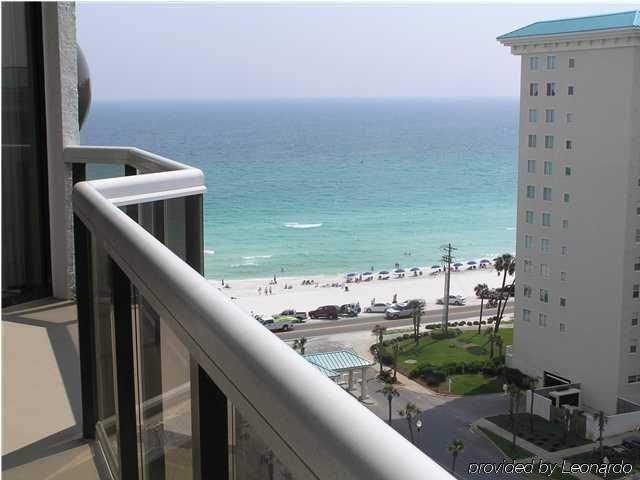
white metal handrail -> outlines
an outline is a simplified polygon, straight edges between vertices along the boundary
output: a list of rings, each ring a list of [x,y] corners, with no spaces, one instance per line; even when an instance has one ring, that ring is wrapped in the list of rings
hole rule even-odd
[[[296,478],[351,479],[451,479],[451,475],[357,401],[342,391],[289,347],[239,308],[205,279],[116,206],[124,191],[131,198],[153,192],[158,196],[160,187],[176,192],[171,180],[182,186],[184,171],[198,172],[190,180],[203,175],[200,171],[137,149],[96,147],[74,147],[67,152],[67,161],[94,163],[126,163],[146,171],[163,172],[105,180],[81,182],[75,185],[73,196],[74,211],[114,260],[162,317],[170,323],[191,354],[216,384],[242,413]]]

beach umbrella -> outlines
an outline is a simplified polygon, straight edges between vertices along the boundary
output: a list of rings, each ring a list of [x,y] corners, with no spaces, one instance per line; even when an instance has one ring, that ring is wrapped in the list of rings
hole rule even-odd
[[[385,275],[389,274],[389,271],[383,270],[384,271],[380,271],[379,274],[381,275]]]
[[[399,269],[394,270],[394,273],[405,273],[405,270],[401,268],[397,268]]]
[[[487,259],[483,259],[478,263],[483,264],[490,264],[491,262],[491,261]]]
[[[369,271],[365,272],[363,272],[362,275],[365,276],[369,276],[373,275],[373,273]]]
[[[409,270],[412,272],[416,272],[422,270],[418,267],[413,267]]]
[[[453,266],[455,267],[459,267],[463,266],[463,264],[458,262],[456,263],[454,263]]]
[[[477,263],[476,261],[470,260],[472,261],[468,261],[467,264],[468,265],[476,265]]]
[[[431,268],[434,269],[438,269],[442,267],[439,265],[432,265]]]
[[[350,272],[349,274],[348,272],[346,276],[349,277],[355,276],[358,274],[354,272]]]

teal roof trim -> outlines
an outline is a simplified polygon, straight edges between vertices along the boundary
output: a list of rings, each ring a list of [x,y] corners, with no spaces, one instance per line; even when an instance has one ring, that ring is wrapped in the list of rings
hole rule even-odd
[[[317,369],[327,377],[332,379],[340,376],[340,373],[325,368],[312,362],[308,362]]]
[[[513,31],[498,37],[498,39],[505,39],[525,37],[562,34],[605,30],[627,28],[635,28],[640,29],[640,9],[630,11],[599,15],[537,22]]]
[[[352,351],[335,351],[333,352],[328,352],[305,355],[304,358],[315,366],[320,367],[326,370],[337,372],[346,370],[373,366],[372,362],[358,355]]]

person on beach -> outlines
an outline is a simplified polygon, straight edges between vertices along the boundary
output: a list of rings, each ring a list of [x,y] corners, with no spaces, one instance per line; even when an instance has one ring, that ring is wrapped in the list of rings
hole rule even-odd
[[[392,303],[395,304],[397,303],[397,294],[394,294],[393,297]]]
[[[258,295],[261,295],[262,289],[261,287],[258,287]]]
[[[221,282],[222,286],[224,287],[225,286],[224,279],[222,279]]]

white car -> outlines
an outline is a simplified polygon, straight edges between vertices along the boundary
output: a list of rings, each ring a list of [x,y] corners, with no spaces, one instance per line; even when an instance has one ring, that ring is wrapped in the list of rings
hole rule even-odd
[[[365,308],[365,313],[384,313],[388,308],[392,307],[392,304],[388,303],[374,303]]]
[[[463,306],[465,301],[463,297],[455,295],[450,295],[449,298],[449,305],[459,306]],[[438,298],[436,302],[439,306],[444,304],[444,297],[440,298]]]

